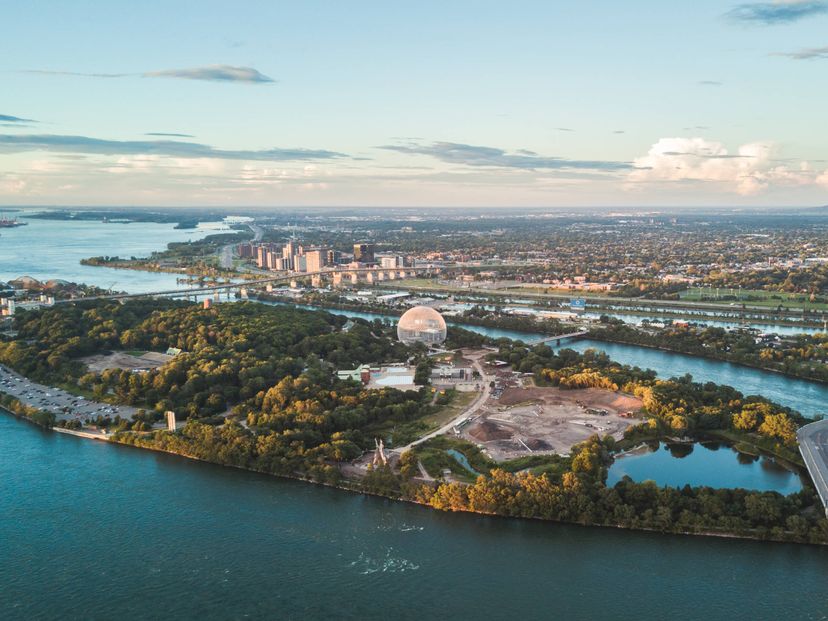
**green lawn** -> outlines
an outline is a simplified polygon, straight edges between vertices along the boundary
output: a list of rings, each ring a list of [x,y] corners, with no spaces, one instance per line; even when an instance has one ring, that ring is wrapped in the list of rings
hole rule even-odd
[[[412,421],[400,422],[391,420],[372,426],[366,433],[392,439],[392,446],[403,446],[442,426],[460,414],[474,399],[477,393],[473,392],[466,393],[456,392],[450,403],[442,407],[434,413]]]
[[[694,287],[679,293],[680,299],[695,302],[701,301],[726,304],[731,303],[758,306],[777,307],[781,305],[785,308],[805,308],[819,310],[828,309],[828,304],[819,302],[810,303],[808,294],[779,292],[751,289],[743,289],[722,287],[718,288],[712,287]]]

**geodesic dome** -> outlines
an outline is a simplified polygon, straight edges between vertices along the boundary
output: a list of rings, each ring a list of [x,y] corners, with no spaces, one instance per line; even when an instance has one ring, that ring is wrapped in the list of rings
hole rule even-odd
[[[430,345],[436,345],[444,342],[447,334],[447,329],[445,321],[438,311],[430,307],[422,306],[417,306],[408,310],[401,316],[397,328],[398,339],[402,342],[408,344],[420,342]]]

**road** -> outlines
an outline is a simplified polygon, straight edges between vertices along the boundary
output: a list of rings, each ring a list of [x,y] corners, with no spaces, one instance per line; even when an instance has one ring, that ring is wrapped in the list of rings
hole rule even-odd
[[[232,243],[224,246],[217,251],[220,267],[226,269],[233,269],[234,249],[237,243]],[[254,243],[261,241],[265,230],[260,226],[252,224],[248,226],[254,234],[254,238],[250,241]]]
[[[553,336],[544,337],[532,342],[531,345],[536,345],[550,342],[582,337],[589,334],[589,330],[585,328],[575,332]]]
[[[490,384],[494,377],[485,375],[480,364],[480,357],[486,354],[482,353],[477,355],[473,360],[473,366],[481,376],[481,381],[483,385],[483,390],[473,402],[462,412],[450,421],[441,427],[404,446],[389,450],[389,453],[396,453],[401,455],[408,450],[415,446],[435,437],[448,433],[456,426],[463,421],[475,414],[483,405],[488,399],[491,391]]]
[[[822,420],[804,426],[798,430],[797,434],[800,450],[807,468],[828,516],[828,420]]]
[[[624,306],[638,308],[644,307],[665,309],[711,311],[730,313],[735,315],[760,314],[772,316],[781,316],[801,318],[803,314],[803,307],[784,308],[778,312],[775,307],[747,304],[742,309],[742,303],[724,303],[698,302],[682,300],[662,300],[591,295],[578,291],[563,293],[540,293],[529,291],[524,291],[519,288],[501,289],[487,289],[480,287],[466,288],[447,286],[414,286],[401,283],[377,283],[379,287],[405,286],[409,289],[427,292],[456,293],[467,295],[515,297],[557,301],[568,303],[573,298],[585,298],[588,304],[602,308],[609,308],[615,306]],[[817,309],[821,316],[828,315],[828,311]],[[440,266],[444,269],[451,269],[451,266]]]
[[[350,274],[355,273],[359,274],[374,273],[384,270],[373,268],[344,268],[328,269],[311,272],[283,272],[259,279],[242,282],[209,285],[187,289],[176,289],[139,293],[129,293],[71,298],[56,300],[54,304],[62,304],[73,303],[83,300],[98,300],[103,299],[112,300],[168,296],[181,297],[230,289],[251,288],[262,285],[289,282],[294,279],[301,278],[309,278],[313,276],[328,276],[338,273]],[[408,272],[427,272],[435,269],[431,267],[404,268]]]

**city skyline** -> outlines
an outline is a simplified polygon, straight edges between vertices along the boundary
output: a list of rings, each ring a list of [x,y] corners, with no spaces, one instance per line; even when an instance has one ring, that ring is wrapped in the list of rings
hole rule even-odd
[[[6,7],[0,58],[5,97],[0,98],[0,205],[297,206],[550,206],[812,206],[828,204],[828,147],[822,139],[828,68],[828,2],[801,0],[747,3],[710,1],[683,4],[650,2],[578,4],[529,2],[507,7],[497,3],[425,3],[403,8],[378,3],[277,5],[254,3],[243,14],[226,3],[64,4],[52,2]]]

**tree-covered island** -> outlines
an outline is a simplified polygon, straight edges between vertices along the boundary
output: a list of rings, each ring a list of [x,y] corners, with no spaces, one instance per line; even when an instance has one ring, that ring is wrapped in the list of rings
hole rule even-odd
[[[624,479],[613,487],[606,486],[607,469],[617,453],[649,440],[718,438],[798,464],[795,431],[804,421],[798,414],[758,397],[747,397],[727,386],[694,383],[690,377],[658,380],[653,372],[621,365],[596,352],[552,351],[550,347],[500,340],[488,356],[532,377],[536,385],[575,391],[595,387],[635,395],[644,405],[622,440],[596,435],[573,447],[568,455],[542,454],[497,463],[467,441],[444,434],[392,457],[387,464],[360,470],[353,462],[374,449],[377,436],[399,445],[434,428],[446,408],[463,409],[461,394],[435,394],[429,386],[403,391],[390,387],[373,390],[356,381],[339,379],[334,371],[368,363],[426,360],[424,348],[397,343],[390,324],[348,319],[325,313],[251,303],[221,304],[211,308],[165,300],[135,300],[127,302],[87,301],[22,312],[15,316],[15,336],[0,342],[0,363],[46,385],[66,387],[103,403],[128,404],[140,409],[130,420],[106,416],[88,423],[111,430],[113,441],[276,475],[295,477],[416,502],[439,509],[467,511],[596,525],[827,544],[828,523],[811,486],[785,497],[777,493],[689,486],[678,489]],[[113,352],[172,352],[170,359],[155,368],[92,370],[85,360]],[[168,409],[187,422],[174,433],[157,427]],[[450,449],[464,455],[470,469],[445,460]],[[478,348],[483,336],[467,336]],[[448,465],[452,475],[438,473]]]

